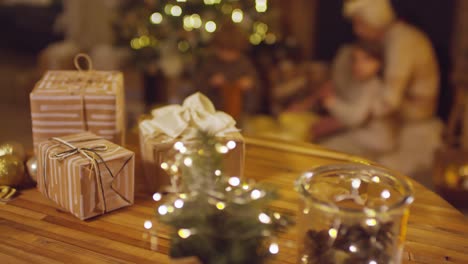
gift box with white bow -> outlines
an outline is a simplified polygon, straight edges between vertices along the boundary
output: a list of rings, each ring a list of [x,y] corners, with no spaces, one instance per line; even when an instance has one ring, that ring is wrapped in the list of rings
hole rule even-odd
[[[222,142],[227,143],[233,141],[237,144],[230,144],[236,146],[225,157],[223,161],[224,173],[234,176],[243,177],[244,155],[245,147],[243,138],[236,126],[236,121],[229,115],[214,108],[213,104],[207,97],[200,93],[195,93],[185,99],[182,105],[170,105],[153,110],[150,117],[143,118],[139,124],[139,133],[142,159],[147,186],[152,191],[164,191],[166,187],[170,186],[170,178],[167,174],[161,167],[161,163],[170,158],[171,150],[176,142],[182,142],[185,146],[189,148],[199,130],[210,132],[220,138]]]

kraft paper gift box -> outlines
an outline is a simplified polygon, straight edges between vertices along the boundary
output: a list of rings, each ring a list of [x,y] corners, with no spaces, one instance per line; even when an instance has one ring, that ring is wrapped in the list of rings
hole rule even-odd
[[[125,136],[125,104],[122,72],[85,70],[75,71],[49,71],[38,81],[30,95],[33,139],[35,151],[39,143],[50,138],[88,131],[92,132],[119,145],[123,145]]]
[[[86,132],[48,140],[41,143],[38,148],[38,164],[37,187],[41,193],[51,200],[62,210],[66,211],[83,220],[133,204],[134,200],[134,176],[135,156],[133,152],[89,132]]]
[[[151,116],[147,116],[142,118],[139,123],[139,132],[141,156],[147,185],[150,191],[164,191],[170,184],[170,176],[161,168],[160,164],[173,155],[172,149],[175,143],[179,141],[184,143],[185,147],[190,148],[197,130],[202,130],[211,132],[220,138],[220,142],[225,143],[230,141],[234,141],[236,147],[227,154],[223,162],[224,170],[226,174],[234,176],[243,177],[244,159],[245,146],[243,137],[235,126],[236,122],[232,117],[225,113],[220,111],[216,111],[212,103],[207,97],[200,93],[195,93],[185,99],[182,105],[171,105],[153,110]]]

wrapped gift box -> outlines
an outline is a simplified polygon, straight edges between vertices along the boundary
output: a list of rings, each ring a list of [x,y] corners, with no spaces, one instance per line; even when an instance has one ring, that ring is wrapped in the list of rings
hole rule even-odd
[[[70,213],[83,220],[133,204],[134,198],[134,170],[135,162],[134,153],[122,147],[91,133],[86,132],[48,140],[41,143],[38,148],[38,163],[37,186],[40,192],[56,203],[57,207]]]
[[[175,153],[171,150],[176,142],[183,142],[186,147],[190,148],[197,130],[203,130],[212,132],[219,137],[221,143],[226,143],[230,141],[234,141],[236,147],[227,153],[223,162],[224,172],[229,175],[243,177],[244,159],[245,146],[243,138],[239,131],[235,126],[235,122],[233,118],[225,113],[215,110],[213,105],[210,100],[199,92],[185,99],[183,105],[172,105],[153,110],[152,115],[142,117],[139,123],[139,128],[140,146],[144,172],[148,189],[153,192],[160,191],[164,191],[164,188],[170,185],[170,178],[165,171],[161,168],[160,164],[171,157]]]
[[[50,138],[88,131],[92,132],[119,145],[123,145],[125,136],[125,109],[123,81],[123,76],[121,72],[101,71],[91,71],[48,71],[36,85],[30,95],[33,138],[35,151],[39,143]]]

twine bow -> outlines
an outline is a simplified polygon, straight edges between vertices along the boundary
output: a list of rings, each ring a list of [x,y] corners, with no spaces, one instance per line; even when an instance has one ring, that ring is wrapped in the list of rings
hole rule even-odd
[[[78,53],[74,58],[74,66],[78,72],[77,74],[78,78],[73,78],[66,81],[75,82],[73,83],[79,87],[76,87],[69,85],[68,90],[70,94],[79,94],[80,96],[81,111],[82,121],[82,127],[84,131],[88,131],[88,126],[86,110],[85,105],[85,99],[86,89],[88,89],[91,84],[106,82],[104,81],[101,76],[95,74],[96,72],[93,68],[93,64],[92,60],[90,56],[84,53]],[[86,61],[85,62],[86,67],[81,67],[80,60]]]
[[[61,152],[53,154],[51,157],[53,159],[63,160],[71,156],[75,155],[79,153],[85,156],[89,159],[93,159],[89,153],[91,153],[95,154],[99,156],[96,152],[101,152],[106,151],[108,150],[108,146],[103,144],[88,148],[78,148],[74,146],[68,142],[59,138],[52,138],[52,140],[56,141],[71,148],[72,149]]]
[[[108,150],[108,146],[103,144],[99,144],[95,146],[89,147],[77,147],[72,144],[60,138],[54,137],[49,140],[55,141],[61,145],[63,145],[70,148],[70,149],[61,152],[55,153],[49,156],[49,159],[64,160],[72,156],[80,154],[90,161],[91,165],[90,176],[94,171],[96,179],[100,196],[103,203],[103,208],[102,212],[105,213],[107,210],[107,206],[105,198],[101,172],[99,162],[103,164],[109,173],[112,178],[114,178],[114,176],[107,164],[102,157],[98,152],[104,152]],[[47,187],[46,176],[46,163],[44,158],[44,168],[43,179],[47,191],[48,189]],[[82,141],[91,141],[97,139],[88,139]],[[45,192],[49,197],[48,191]]]
[[[93,71],[93,66],[91,57],[89,55],[82,53],[78,53],[74,58],[74,67],[78,70],[78,74],[79,78],[72,81],[78,81],[78,92],[70,87],[69,85],[68,89],[70,94],[78,93],[80,96],[80,100],[82,120],[82,127],[84,131],[88,131],[88,126],[87,122],[85,104],[85,93],[86,85],[92,80],[88,73]],[[80,64],[80,59],[84,59],[87,65],[87,69],[82,68]],[[81,74],[85,72],[88,74]]]
[[[172,139],[182,136],[186,139],[195,137],[197,130],[204,130],[221,137],[233,132],[240,131],[235,127],[236,122],[231,116],[221,111],[216,111],[212,102],[203,94],[198,92],[185,99],[182,105],[171,105],[153,110],[152,113],[153,119],[144,121],[140,123],[140,127],[145,135],[157,136],[162,134],[168,136]]]
[[[77,70],[80,71],[80,72],[84,70],[81,66],[79,62],[80,58],[81,59],[87,60],[86,61],[88,68],[88,69],[86,70],[91,71],[93,70],[93,66],[91,57],[88,55],[84,53],[78,53],[74,58],[74,65]]]

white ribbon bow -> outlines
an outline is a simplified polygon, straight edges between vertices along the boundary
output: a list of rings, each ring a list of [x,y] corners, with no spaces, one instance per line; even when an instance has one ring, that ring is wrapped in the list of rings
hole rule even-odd
[[[185,139],[194,137],[197,130],[201,130],[206,131],[220,137],[225,136],[226,134],[240,131],[235,127],[236,122],[231,116],[221,111],[216,111],[212,102],[203,94],[198,92],[185,99],[182,105],[171,105],[153,110],[152,113],[153,119],[144,121],[140,123],[140,127],[145,135],[151,135],[156,136],[159,134],[164,134],[172,138],[176,138],[182,135]]]

